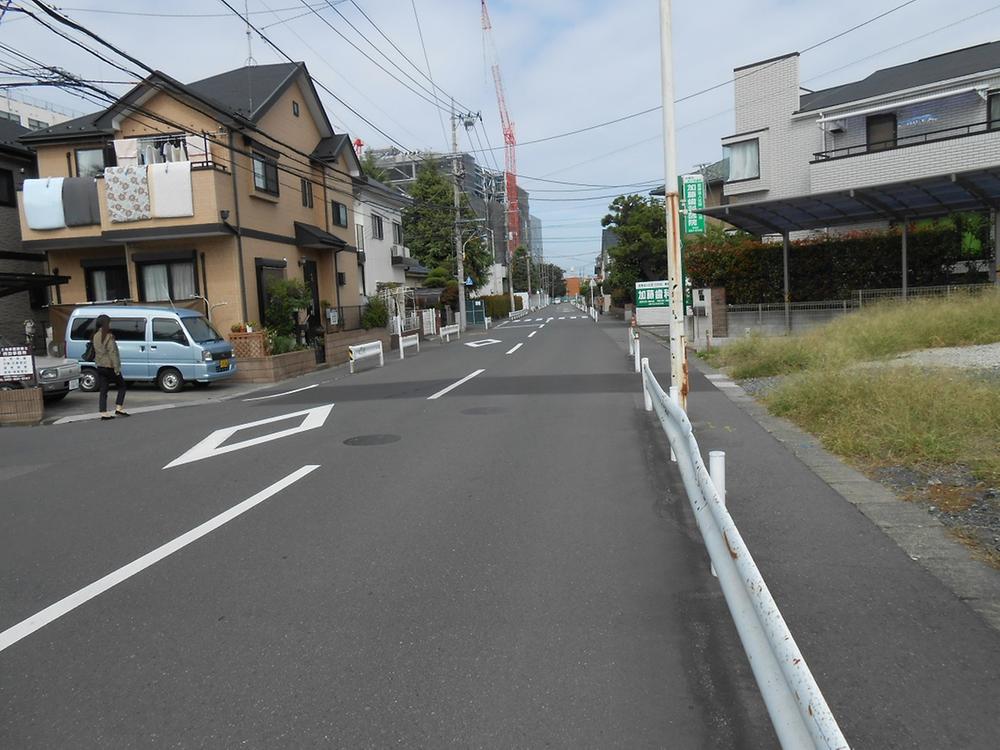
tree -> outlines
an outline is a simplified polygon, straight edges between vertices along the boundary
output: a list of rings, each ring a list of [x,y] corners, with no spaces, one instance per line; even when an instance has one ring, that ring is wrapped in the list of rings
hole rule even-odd
[[[266,312],[267,328],[279,336],[287,337],[293,335],[295,331],[297,312],[308,308],[311,301],[311,297],[303,282],[297,279],[273,279],[267,287],[267,295]]]
[[[408,247],[421,264],[430,269],[446,268],[451,278],[457,278],[454,244],[454,223],[453,188],[449,178],[442,174],[436,161],[426,161],[418,170],[416,179],[410,191],[414,203],[403,211],[403,227]],[[489,280],[492,262],[492,255],[480,236],[471,233],[477,232],[476,216],[469,205],[467,197],[462,194],[460,214],[463,220],[464,273],[473,279],[473,289],[479,289]]]
[[[360,160],[360,165],[364,175],[379,182],[385,182],[388,176],[387,172],[379,165],[373,152],[367,151]]]
[[[619,196],[609,205],[610,212],[601,221],[602,227],[611,227],[620,242],[608,250],[611,262],[605,288],[609,289],[614,303],[621,304],[634,300],[634,286],[637,281],[651,281],[667,279],[667,252],[664,203],[658,199],[633,194]]]

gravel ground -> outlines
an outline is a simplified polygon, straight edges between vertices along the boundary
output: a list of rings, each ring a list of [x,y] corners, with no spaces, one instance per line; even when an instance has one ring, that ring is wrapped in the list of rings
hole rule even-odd
[[[861,467],[870,478],[881,483],[905,500],[920,504],[931,515],[953,530],[976,556],[1000,569],[1000,488],[989,486],[977,480],[966,467],[958,465],[928,468],[889,465],[883,466]],[[914,351],[886,361],[861,365],[874,366],[910,365],[961,369],[971,375],[1000,380],[1000,343],[965,347],[946,347]],[[786,376],[741,379],[738,384],[755,399],[762,399],[777,388]]]

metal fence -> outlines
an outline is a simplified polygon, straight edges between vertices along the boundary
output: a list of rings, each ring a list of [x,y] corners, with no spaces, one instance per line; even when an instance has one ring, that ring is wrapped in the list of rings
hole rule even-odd
[[[724,503],[724,470],[715,474],[719,487],[706,469],[689,419],[676,400],[676,388],[672,388],[670,396],[662,389],[649,367],[647,358],[641,360],[641,370],[645,409],[656,413],[669,440],[690,504],[724,596],[781,746],[786,749],[848,750],[849,746],[837,723]]]
[[[367,309],[367,305],[360,305],[358,306],[344,306],[338,308],[338,323],[335,327],[343,331],[348,331],[357,330],[363,328],[362,323],[362,319]]]

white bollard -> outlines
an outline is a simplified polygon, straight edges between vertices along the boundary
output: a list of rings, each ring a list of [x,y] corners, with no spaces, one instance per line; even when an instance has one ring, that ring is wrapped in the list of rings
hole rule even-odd
[[[627,328],[628,344],[628,355],[631,357],[634,353],[634,338],[633,331],[631,327]]]
[[[641,373],[640,364],[640,341],[637,336],[634,343],[634,369],[636,373]]]
[[[650,412],[653,408],[651,395],[645,378],[645,370],[648,366],[649,363],[648,358],[642,358],[641,363],[643,369],[641,374],[642,378],[644,405],[645,412]]]
[[[725,452],[716,450],[709,453],[709,472],[712,483],[716,490],[721,502],[724,507],[726,500],[726,481],[725,458]],[[713,564],[711,567],[711,572],[713,576],[718,577]]]

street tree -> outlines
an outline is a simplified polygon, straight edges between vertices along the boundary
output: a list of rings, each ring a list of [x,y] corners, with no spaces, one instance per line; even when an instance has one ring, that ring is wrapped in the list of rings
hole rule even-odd
[[[653,281],[667,278],[667,250],[664,203],[656,198],[632,194],[619,196],[609,206],[610,211],[601,221],[602,227],[610,227],[618,239],[618,244],[608,250],[610,259],[608,278],[604,288],[610,291],[614,304],[622,304],[633,300],[636,281]]]

